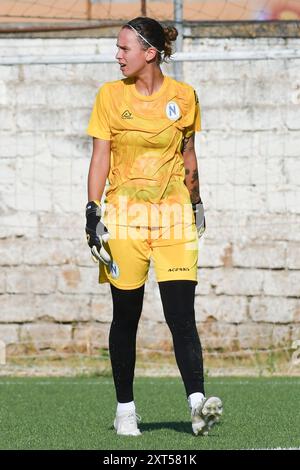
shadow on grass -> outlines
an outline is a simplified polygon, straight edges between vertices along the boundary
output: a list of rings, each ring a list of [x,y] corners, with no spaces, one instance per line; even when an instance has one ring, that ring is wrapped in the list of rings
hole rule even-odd
[[[191,434],[191,422],[174,422],[170,421],[172,422],[164,422],[146,423],[142,423],[139,425],[141,432],[147,432],[160,430],[165,429],[170,430],[174,430],[174,431],[186,434]]]
[[[164,429],[169,430],[174,430],[174,431],[186,434],[191,434],[191,422],[163,422],[147,423],[143,423],[143,422],[139,424],[139,428],[142,433],[144,432],[148,432],[162,430]],[[114,430],[114,426],[111,426],[107,429],[111,430]]]

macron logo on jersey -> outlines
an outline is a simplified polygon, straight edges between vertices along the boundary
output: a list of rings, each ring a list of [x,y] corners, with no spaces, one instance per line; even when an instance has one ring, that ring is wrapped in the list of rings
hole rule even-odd
[[[173,101],[169,101],[166,106],[166,113],[167,117],[171,120],[175,120],[179,119],[180,115],[180,109],[177,103]]]
[[[129,110],[125,110],[122,114],[122,116],[121,114],[122,119],[133,119],[133,117],[130,111]]]

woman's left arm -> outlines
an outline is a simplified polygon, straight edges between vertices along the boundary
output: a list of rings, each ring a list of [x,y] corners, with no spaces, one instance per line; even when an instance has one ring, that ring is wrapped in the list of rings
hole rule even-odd
[[[184,161],[185,173],[185,183],[189,191],[192,205],[198,203],[201,201],[200,192],[198,170],[197,159],[195,151],[194,143],[195,137],[195,132],[188,138],[184,138],[182,144],[182,153]]]

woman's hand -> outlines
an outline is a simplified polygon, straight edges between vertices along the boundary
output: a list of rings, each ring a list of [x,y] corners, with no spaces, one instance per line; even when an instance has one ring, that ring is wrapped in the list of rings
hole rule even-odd
[[[107,265],[111,264],[111,257],[102,244],[107,242],[109,238],[109,234],[107,229],[105,225],[101,221],[101,206],[98,201],[89,201],[86,206],[86,224],[85,231],[88,244],[91,249],[92,258],[96,262],[100,261]]]
[[[206,224],[204,212],[204,207],[202,202],[201,200],[197,203],[193,203],[192,206],[194,214],[195,219],[195,223],[197,230],[198,234],[198,237],[201,238],[204,233],[206,228]]]

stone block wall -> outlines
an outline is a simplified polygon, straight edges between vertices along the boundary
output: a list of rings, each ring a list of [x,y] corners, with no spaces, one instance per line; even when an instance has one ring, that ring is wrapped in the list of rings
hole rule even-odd
[[[297,51],[300,46],[300,39],[260,38],[253,39],[223,38],[185,39],[186,52],[211,53],[211,60],[183,63],[183,80],[193,85],[198,92],[202,111],[202,130],[196,141],[202,195],[206,208],[207,232],[200,242],[199,273],[196,300],[197,322],[205,350],[238,351],[277,348],[287,349],[300,334],[300,117],[300,58],[244,60],[242,55],[257,51]],[[8,351],[83,351],[107,347],[112,307],[108,285],[97,285],[97,268],[91,261],[84,234],[87,173],[91,154],[91,139],[84,134],[97,88],[106,81],[120,78],[117,65],[108,63],[76,64],[67,62],[69,57],[115,52],[115,40],[107,38],[28,39],[0,38],[1,55],[17,58],[15,65],[0,65],[0,160],[1,164],[0,287],[0,337],[7,345]],[[164,322],[157,286],[151,269],[146,289],[143,315],[139,331],[138,345],[142,350],[170,351],[172,339]],[[45,58],[45,64],[25,65],[18,60],[25,55]],[[47,56],[63,56],[67,61],[62,64],[47,64]],[[227,53],[239,50],[240,58],[228,60]],[[163,70],[171,76],[173,67],[169,65]],[[214,59],[216,51],[222,55]]]

